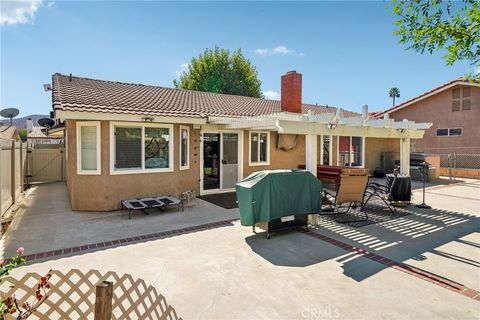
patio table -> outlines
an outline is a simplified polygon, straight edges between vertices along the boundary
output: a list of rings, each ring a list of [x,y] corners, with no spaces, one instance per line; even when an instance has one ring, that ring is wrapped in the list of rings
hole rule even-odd
[[[406,175],[397,175],[396,182],[394,174],[386,174],[386,185],[388,190],[390,190],[391,200],[393,202],[399,202],[410,203],[411,199],[411,177]]]

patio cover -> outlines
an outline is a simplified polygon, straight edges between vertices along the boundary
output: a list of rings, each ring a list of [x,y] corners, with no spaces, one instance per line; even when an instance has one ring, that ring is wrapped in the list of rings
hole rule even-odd
[[[286,216],[304,214],[318,213],[321,211],[322,195],[322,183],[312,174],[307,170],[266,170],[253,173],[242,181],[236,184],[236,192],[240,214],[241,225],[246,226],[252,226],[256,223],[261,222],[266,222]]]

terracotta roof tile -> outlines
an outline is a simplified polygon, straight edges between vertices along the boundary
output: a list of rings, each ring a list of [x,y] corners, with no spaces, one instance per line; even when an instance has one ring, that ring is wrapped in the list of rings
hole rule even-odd
[[[58,73],[53,75],[53,90],[52,99],[54,110],[88,112],[113,113],[167,116],[184,116],[189,117],[222,116],[234,117],[263,115],[280,112],[280,101],[232,95],[169,88],[157,86],[99,80],[77,77],[69,77]],[[303,104],[303,112],[310,110],[317,114],[335,112],[337,108],[307,104]],[[359,114],[347,111],[343,111],[345,116],[353,116]]]

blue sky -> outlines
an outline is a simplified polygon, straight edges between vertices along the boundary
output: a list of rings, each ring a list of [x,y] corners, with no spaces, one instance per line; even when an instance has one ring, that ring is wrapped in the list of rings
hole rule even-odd
[[[158,85],[170,87],[184,64],[207,48],[215,45],[233,50],[240,48],[256,67],[262,82],[262,90],[272,97],[280,91],[280,76],[291,69],[303,73],[303,102],[342,107],[347,110],[360,111],[363,104],[368,104],[371,111],[383,110],[392,104],[387,92],[393,86],[399,87],[401,93],[400,102],[474,70],[466,61],[447,68],[440,53],[431,55],[407,51],[394,34],[394,19],[386,2],[198,2],[53,2],[29,1],[21,3],[1,2],[1,87],[0,108],[18,107],[23,115],[34,113],[48,113],[51,109],[51,94],[43,91],[42,84],[51,82],[51,75],[56,72],[93,78]]]

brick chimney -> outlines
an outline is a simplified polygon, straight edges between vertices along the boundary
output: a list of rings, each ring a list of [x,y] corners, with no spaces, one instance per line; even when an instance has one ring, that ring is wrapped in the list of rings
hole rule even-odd
[[[289,112],[302,113],[302,75],[294,71],[290,71],[281,77],[281,112]]]

